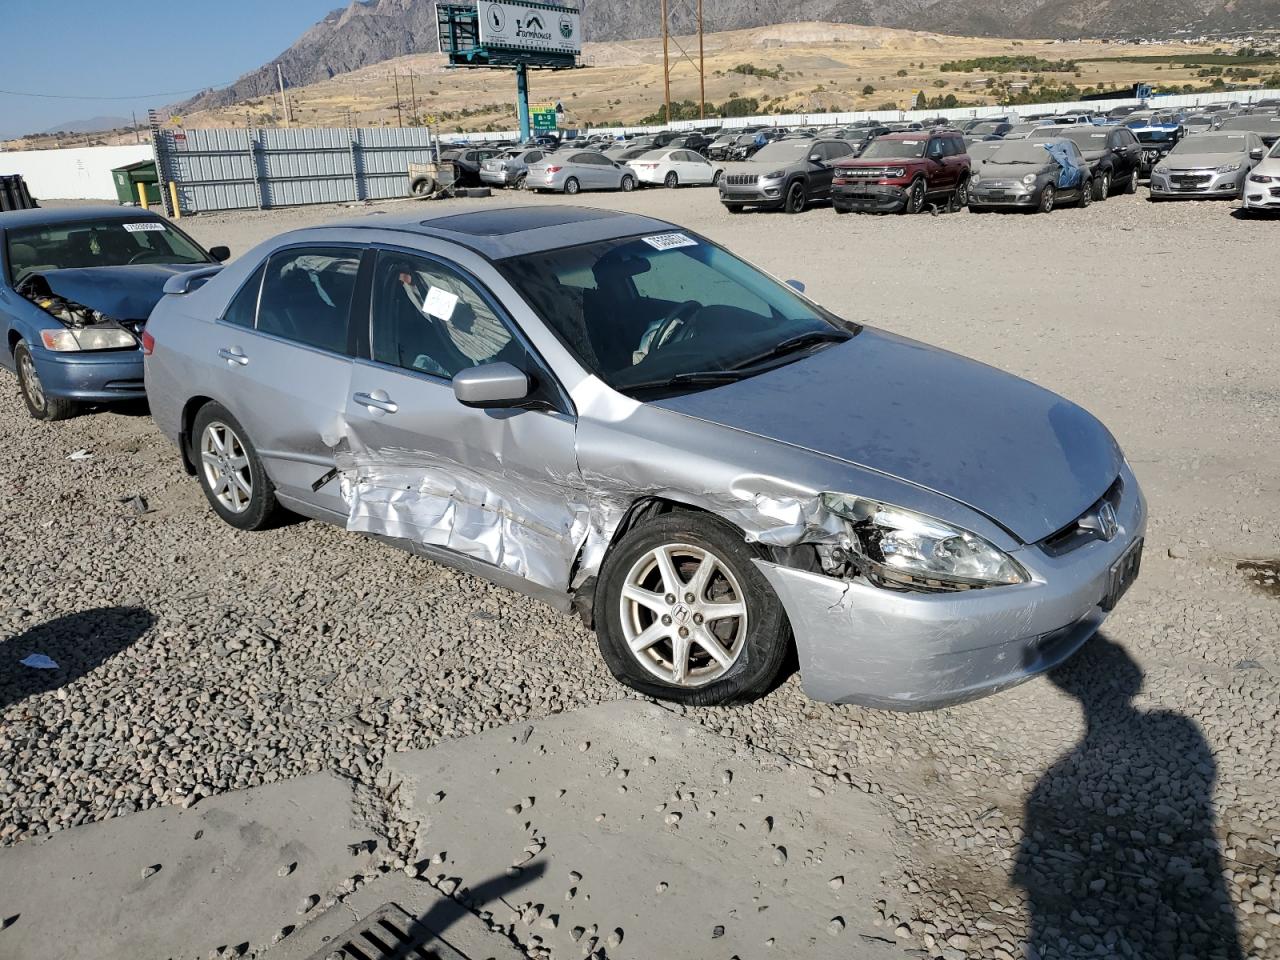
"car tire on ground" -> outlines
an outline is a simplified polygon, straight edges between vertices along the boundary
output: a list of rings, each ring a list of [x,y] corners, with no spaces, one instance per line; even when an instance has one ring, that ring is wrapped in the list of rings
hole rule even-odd
[[[784,203],[784,211],[789,214],[798,214],[804,211],[807,199],[805,183],[796,180],[788,187]]]
[[[923,178],[918,178],[913,181],[908,190],[903,209],[906,214],[918,214],[923,210],[927,196],[927,187]]]
[[[703,512],[679,511],[655,518],[632,529],[611,549],[602,566],[596,601],[598,642],[604,661],[617,680],[651,697],[693,705],[710,705],[751,700],[769,691],[790,651],[790,630],[783,606],[753,561],[762,555],[725,521]],[[723,605],[725,616],[710,617],[716,603]]]
[[[420,178],[412,182],[411,191],[414,196],[424,197],[434,191],[434,181],[430,178]]]
[[[55,421],[64,420],[74,416],[78,409],[78,404],[72,400],[49,396],[45,391],[36,369],[34,360],[26,340],[19,340],[15,347],[14,354],[15,365],[21,394],[30,416],[36,420]]]
[[[1096,191],[1092,180],[1086,180],[1081,188],[1079,197],[1077,201],[1077,206],[1082,209],[1090,206],[1094,199]]]
[[[580,190],[580,185],[578,180],[574,177],[570,177],[564,182],[563,192],[569,195],[576,195]]]
[[[678,186],[679,180],[677,173],[675,171],[671,171],[664,177],[664,185],[666,188],[673,189]]]
[[[525,187],[527,178],[527,174],[519,174],[514,184],[514,188],[518,190],[523,190]]]
[[[1110,197],[1111,181],[1111,173],[1108,171],[1103,171],[1092,181],[1092,200],[1103,201]]]
[[[968,211],[973,214],[984,214],[989,212],[989,208],[979,205],[975,205],[971,200],[968,206]]]
[[[1123,192],[1128,195],[1137,194],[1139,174],[1135,169],[1126,181]]]
[[[630,192],[635,189],[636,182],[634,178],[630,175],[624,175],[620,182],[620,189],[624,192]]]
[[[1047,213],[1052,212],[1055,204],[1056,194],[1056,188],[1051,182],[1043,187],[1039,198],[1035,212],[1042,213]]]
[[[710,184],[714,187],[718,187],[720,183],[723,172],[722,170],[718,170],[713,174],[713,178]]]
[[[950,199],[948,206],[949,212],[958,212],[964,208],[968,203],[968,180],[966,179],[960,182],[952,193]]]
[[[228,524],[242,530],[261,530],[269,525],[278,509],[274,486],[244,428],[223,406],[215,402],[208,402],[196,413],[191,432],[191,455],[201,487],[214,511]]]
[[[725,207],[730,214],[739,214],[743,213],[745,208],[739,204],[726,204]]]
[[[851,213],[851,208],[843,206],[833,204],[833,208],[838,215],[845,215]]]

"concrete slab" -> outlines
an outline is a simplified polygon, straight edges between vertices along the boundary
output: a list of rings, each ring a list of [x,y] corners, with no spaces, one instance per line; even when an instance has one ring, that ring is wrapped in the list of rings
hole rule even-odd
[[[721,738],[658,706],[621,701],[388,758],[389,788],[403,818],[417,822],[420,874],[451,889],[473,908],[490,913],[527,948],[551,957],[584,957],[594,949],[611,958],[811,957],[872,958],[908,956],[878,919],[877,900],[890,900],[880,879],[898,873],[891,819],[865,794],[800,767]],[[503,877],[515,883],[505,892],[494,893]]]
[[[327,773],[206,799],[190,809],[170,807],[67,830],[0,851],[0,919],[16,918],[0,932],[0,958],[130,958],[204,957],[222,947],[244,945],[251,950],[269,944],[284,927],[302,924],[308,917],[297,911],[314,896],[317,908],[338,893],[343,880],[371,868],[375,854],[368,847],[374,835],[355,816],[349,784]]]

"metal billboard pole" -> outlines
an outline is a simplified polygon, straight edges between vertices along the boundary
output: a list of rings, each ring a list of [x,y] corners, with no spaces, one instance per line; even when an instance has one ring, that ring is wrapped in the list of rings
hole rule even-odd
[[[664,75],[664,87],[665,119],[667,123],[671,123],[670,70],[668,40],[669,33],[668,16],[668,0],[660,0],[660,4],[662,27]]]

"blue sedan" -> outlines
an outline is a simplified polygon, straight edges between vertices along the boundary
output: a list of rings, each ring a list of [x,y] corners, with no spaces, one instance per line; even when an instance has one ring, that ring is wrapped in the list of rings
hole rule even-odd
[[[29,413],[38,420],[61,420],[73,415],[81,405],[144,398],[142,329],[153,307],[161,299],[165,282],[176,274],[220,263],[230,256],[225,246],[206,251],[166,220],[148,211],[110,207],[83,207],[52,210],[36,209],[0,214],[0,326],[6,350],[0,351],[0,366],[15,373]]]

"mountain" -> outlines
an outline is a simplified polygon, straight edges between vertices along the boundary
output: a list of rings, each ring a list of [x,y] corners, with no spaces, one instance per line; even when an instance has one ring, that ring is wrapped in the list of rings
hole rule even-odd
[[[104,116],[66,122],[49,128],[41,132],[45,134],[70,133],[85,133],[111,130],[129,127],[132,121],[127,117]]]
[[[821,21],[902,28],[972,36],[1054,38],[1105,37],[1169,37],[1184,31],[1194,35],[1273,30],[1280,19],[1280,0],[704,0],[704,27],[707,32],[743,29],[786,22]],[[280,66],[289,86],[308,84],[408,53],[438,50],[435,0],[355,0],[350,6],[332,11],[272,62],[244,76],[227,88],[208,91],[176,107],[180,112],[192,112],[271,94],[276,90],[276,64]],[[619,41],[656,36],[662,32],[655,1],[581,0],[585,41]],[[696,31],[691,4],[673,4],[672,29],[686,34]]]

